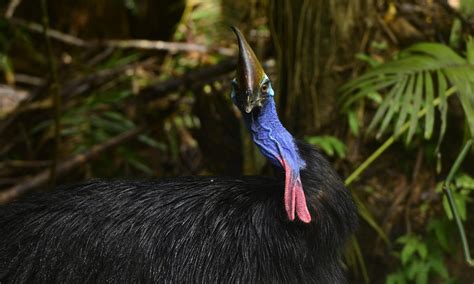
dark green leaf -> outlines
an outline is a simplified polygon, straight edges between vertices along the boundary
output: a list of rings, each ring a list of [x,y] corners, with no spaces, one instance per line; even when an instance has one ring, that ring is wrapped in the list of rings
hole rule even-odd
[[[447,98],[446,94],[447,90],[447,84],[446,79],[443,73],[439,70],[436,71],[438,83],[438,95],[440,99],[440,103],[439,107],[441,114],[441,126],[440,135],[439,135],[437,144],[436,151],[439,152],[439,148],[444,137],[446,129],[447,121]]]
[[[425,123],[425,133],[424,135],[425,139],[430,139],[433,131],[434,123],[434,104],[433,106],[434,96],[433,84],[431,76],[432,75],[428,72],[424,72],[425,82],[425,90],[426,104],[425,104],[427,111],[425,118],[426,118]]]
[[[401,127],[402,127],[406,120],[410,109],[411,109],[411,102],[414,90],[415,76],[410,76],[406,91],[404,94],[400,114],[396,123],[395,128],[395,133],[397,136],[400,132]]]
[[[356,112],[352,110],[348,112],[348,116],[347,116],[350,129],[352,133],[356,136],[360,135],[359,134],[359,126]]]
[[[437,43],[420,43],[414,45],[407,49],[408,52],[415,52],[423,54],[428,54],[434,57],[438,62],[448,64],[457,64],[461,65],[466,63],[466,60],[460,56],[450,48],[446,45]]]
[[[409,81],[410,76],[404,76],[398,84],[397,83],[398,87],[395,94],[394,94],[392,103],[391,101],[390,103],[390,107],[386,116],[385,116],[380,128],[377,134],[377,137],[380,137],[387,127],[392,119],[393,115],[399,111],[400,105],[401,97],[404,92],[407,85]]]
[[[447,269],[444,263],[442,258],[438,257],[434,257],[430,259],[430,266],[432,269],[434,271],[439,275],[445,280],[446,280],[449,278],[449,274]]]
[[[393,97],[394,95],[400,87],[400,83],[396,83],[394,87],[391,88],[389,92],[386,96],[382,103],[378,108],[376,113],[369,126],[368,131],[371,132],[375,126],[375,125],[379,124],[380,121],[383,116],[386,112],[393,104],[394,99]]]
[[[409,131],[407,137],[406,143],[409,144],[415,131],[417,127],[418,121],[418,112],[420,109],[422,97],[423,86],[424,84],[423,75],[422,73],[418,73],[416,77],[416,81],[415,86],[413,97],[413,103],[411,108],[410,109],[410,124]]]

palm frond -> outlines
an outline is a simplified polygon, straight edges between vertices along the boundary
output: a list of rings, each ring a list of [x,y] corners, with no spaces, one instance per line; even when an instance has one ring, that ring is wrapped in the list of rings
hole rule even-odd
[[[466,49],[465,58],[446,45],[437,43],[422,43],[413,45],[400,53],[398,59],[380,65],[368,71],[340,88],[343,110],[348,110],[356,102],[367,97],[375,92],[385,94],[368,128],[369,133],[376,130],[378,138],[387,130],[389,125],[393,126],[392,132],[398,135],[403,125],[408,122],[409,128],[406,138],[407,144],[411,141],[420,125],[424,127],[422,133],[425,139],[430,139],[434,131],[435,121],[435,107],[433,103],[435,99],[440,98],[439,109],[441,121],[438,146],[445,135],[448,103],[447,103],[446,93],[450,87],[455,87],[457,96],[462,106],[470,134],[474,137],[474,40],[470,37],[466,43]],[[424,123],[420,123],[420,119],[417,114],[423,107],[427,110]]]

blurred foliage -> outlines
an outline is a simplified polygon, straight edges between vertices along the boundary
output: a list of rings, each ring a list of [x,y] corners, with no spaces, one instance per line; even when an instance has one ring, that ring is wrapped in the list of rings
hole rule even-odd
[[[453,197],[459,213],[460,217],[462,221],[467,221],[467,203],[473,201],[474,182],[474,178],[470,176],[465,173],[463,173],[455,178],[454,185]],[[443,195],[443,206],[446,214],[450,221],[453,219],[453,215],[449,205],[447,197]],[[442,191],[442,184],[438,184],[436,190],[441,193]]]
[[[396,242],[402,246],[400,255],[397,254],[402,263],[402,269],[395,273],[388,275],[386,283],[389,284],[398,284],[414,282],[418,284],[424,284],[429,283],[430,274],[439,275],[440,280],[444,283],[455,283],[454,280],[449,277],[448,271],[444,264],[444,257],[443,252],[436,240],[431,239],[431,234],[428,238],[415,235],[405,235],[398,238]],[[445,230],[440,223],[436,220],[430,224],[431,226],[444,234]]]
[[[429,140],[433,132],[435,117],[435,100],[440,100],[439,108],[441,113],[441,127],[439,140],[440,144],[446,131],[448,106],[446,95],[451,87],[448,82],[455,87],[455,91],[464,110],[466,121],[472,136],[474,132],[474,95],[473,91],[474,73],[474,41],[470,36],[466,43],[466,58],[461,57],[446,45],[434,43],[422,43],[414,45],[400,53],[395,60],[378,66],[356,79],[343,86],[341,90],[344,102],[343,106],[346,110],[359,100],[385,90],[387,94],[381,103],[368,129],[369,132],[380,126],[376,136],[380,137],[391,123],[393,124],[393,132],[398,135],[404,123],[409,121],[410,125],[406,141],[410,143],[418,125],[418,113],[422,108],[426,108],[424,138]]]
[[[346,261],[352,270],[351,282],[398,283],[466,283],[474,278],[474,272],[466,268],[452,211],[442,190],[448,171],[464,141],[474,134],[473,66],[474,62],[474,1],[387,0],[319,1],[248,0],[240,1],[218,0],[157,1],[147,0],[89,0],[77,1],[49,0],[50,25],[61,35],[51,38],[60,81],[61,107],[61,143],[59,149],[60,160],[74,157],[114,139],[130,129],[143,128],[142,132],[92,160],[86,161],[67,174],[59,177],[61,183],[96,177],[161,176],[200,174],[270,174],[271,170],[248,137],[237,111],[229,100],[229,83],[233,75],[229,70],[196,81],[190,74],[197,71],[207,75],[210,69],[230,59],[217,50],[222,47],[235,51],[237,47],[228,25],[237,25],[243,30],[275,84],[280,115],[289,130],[322,150],[341,174],[350,177],[349,183],[363,221],[358,234],[351,242]],[[0,17],[0,193],[26,181],[51,167],[54,145],[53,100],[49,92],[50,78],[46,48],[41,31],[41,16],[38,1],[22,1],[11,18]],[[452,195],[470,242],[474,242],[473,197],[474,156],[471,151],[455,176],[451,185]],[[112,47],[106,43],[112,39],[165,41],[191,46],[185,51]],[[74,36],[88,44],[82,46],[70,45],[64,36]],[[0,11],[5,11],[10,1],[2,1]],[[41,185],[38,190],[48,190],[50,185]],[[397,139],[406,132],[403,143]],[[209,47],[204,52],[195,46]],[[381,147],[379,139],[387,138]],[[40,30],[31,27],[39,23]]]
[[[444,44],[434,43],[418,43],[402,51],[394,56],[394,60],[381,63],[370,55],[358,54],[359,59],[369,64],[373,68],[340,88],[342,105],[347,114],[349,124],[353,134],[357,136],[360,123],[353,122],[355,114],[366,108],[362,100],[367,97],[369,103],[374,104],[376,109],[366,133],[373,132],[378,125],[377,139],[391,127],[392,136],[370,157],[369,165],[377,158],[402,134],[407,130],[406,145],[419,144],[420,138],[413,142],[413,137],[416,133],[426,139],[431,139],[435,123],[435,107],[440,107],[440,117],[439,136],[436,150],[427,154],[433,157],[437,155],[448,125],[448,97],[455,92],[464,111],[466,136],[471,138],[474,133],[473,93],[474,81],[472,76],[474,69],[472,58],[474,47],[472,37],[468,36],[466,40],[464,58]],[[418,235],[409,231],[396,239],[396,243],[401,245],[399,253],[394,252],[401,262],[401,269],[387,276],[386,283],[429,283],[434,279],[442,279],[443,283],[451,282],[456,278],[451,278],[445,266],[445,259],[455,248],[446,248],[447,232],[452,232],[455,227],[455,222],[448,223],[446,217],[440,216],[425,224],[425,230],[418,230]],[[470,189],[465,189],[452,193],[455,208],[451,208],[445,195],[439,189],[435,192],[443,195],[443,203],[448,219],[453,219],[453,210],[459,211],[460,219],[455,221],[460,224],[459,233],[461,238],[465,238],[461,220],[466,220],[466,200],[469,199]],[[422,215],[433,213],[432,205],[424,203],[421,208]],[[463,249],[466,254],[466,264],[470,264],[468,244],[463,240]],[[418,123],[424,115],[424,126]],[[468,175],[465,180],[471,180]],[[423,126],[425,130],[419,130]]]
[[[306,141],[310,144],[317,146],[329,156],[334,156],[335,154],[340,158],[344,158],[347,150],[345,145],[337,138],[333,136],[314,136],[310,137],[306,137]]]

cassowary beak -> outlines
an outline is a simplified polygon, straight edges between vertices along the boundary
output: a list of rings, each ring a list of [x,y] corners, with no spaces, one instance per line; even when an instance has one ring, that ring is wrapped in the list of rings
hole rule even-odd
[[[260,85],[265,75],[264,71],[256,56],[240,31],[236,27],[232,26],[232,29],[237,37],[239,48],[239,53],[237,67],[236,83],[237,83],[235,96],[236,102],[239,108],[249,114],[255,107],[261,107],[264,99],[260,91]]]

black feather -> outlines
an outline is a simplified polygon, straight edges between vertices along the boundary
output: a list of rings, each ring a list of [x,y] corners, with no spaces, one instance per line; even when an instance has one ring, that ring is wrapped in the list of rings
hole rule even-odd
[[[307,165],[301,176],[313,221],[309,224],[288,221],[283,205],[284,178],[246,177],[239,178],[223,177],[194,177],[141,181],[110,181],[96,180],[61,188],[53,193],[32,195],[22,200],[0,207],[0,283],[133,283],[143,282],[168,283],[344,283],[345,279],[341,263],[341,251],[357,224],[357,214],[352,198],[335,172],[321,154],[307,145],[298,142],[299,150]]]

